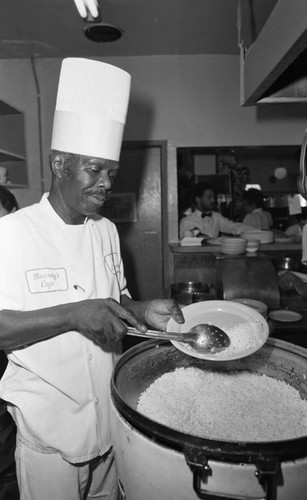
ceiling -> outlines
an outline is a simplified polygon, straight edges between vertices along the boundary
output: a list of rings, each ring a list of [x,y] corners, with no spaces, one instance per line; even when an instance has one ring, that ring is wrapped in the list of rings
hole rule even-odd
[[[73,0],[0,0],[0,59],[28,58],[32,56],[39,58],[76,56],[81,57],[96,57],[168,55],[216,54],[239,55],[238,39],[243,40],[243,46],[247,49],[256,37],[278,0],[99,0],[101,11],[101,22],[117,26],[124,31],[123,36],[115,42],[101,43],[88,40],[83,33],[86,23],[79,15]],[[238,5],[242,14],[238,18]]]

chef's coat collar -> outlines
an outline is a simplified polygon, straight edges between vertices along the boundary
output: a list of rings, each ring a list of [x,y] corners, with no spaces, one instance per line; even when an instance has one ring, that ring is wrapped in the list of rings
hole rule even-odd
[[[83,227],[84,225],[88,223],[91,218],[87,216],[85,218],[82,224],[67,224],[57,213],[52,206],[48,198],[49,196],[49,192],[45,193],[44,193],[41,199],[41,204],[44,210],[48,212],[53,218],[55,222],[59,225],[72,227],[77,228]]]

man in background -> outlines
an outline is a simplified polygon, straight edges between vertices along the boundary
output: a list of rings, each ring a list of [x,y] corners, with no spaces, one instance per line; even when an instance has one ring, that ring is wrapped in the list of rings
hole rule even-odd
[[[243,204],[246,214],[243,220],[243,224],[249,225],[259,230],[270,230],[273,224],[273,221],[271,213],[263,209],[264,204],[263,195],[261,191],[255,188],[251,188],[243,192]]]
[[[252,226],[232,221],[229,219],[223,216],[217,211],[216,196],[214,188],[209,183],[199,183],[194,186],[193,195],[193,210],[192,214],[182,218],[179,224],[179,229],[180,239],[193,236],[196,229],[199,233],[196,235],[211,238],[217,238],[222,233],[236,235],[240,235],[241,233],[255,230]]]

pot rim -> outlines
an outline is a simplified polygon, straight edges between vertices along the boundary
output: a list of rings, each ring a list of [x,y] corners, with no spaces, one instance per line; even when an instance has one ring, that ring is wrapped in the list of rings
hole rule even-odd
[[[128,361],[145,352],[160,348],[170,348],[177,351],[168,341],[150,340],[141,343],[131,348],[123,354],[114,367],[111,382],[111,398],[116,408],[124,419],[138,431],[162,445],[167,446],[178,451],[193,450],[194,454],[205,460],[210,459],[238,463],[280,462],[299,458],[306,457],[307,441],[307,436],[291,439],[277,441],[261,442],[215,440],[181,432],[154,421],[140,413],[124,400],[117,387],[117,383],[121,370]],[[269,338],[264,347],[286,349],[295,354],[302,355],[302,348],[281,340]],[[307,350],[303,349],[303,354],[307,362]],[[182,356],[189,357],[179,351]]]

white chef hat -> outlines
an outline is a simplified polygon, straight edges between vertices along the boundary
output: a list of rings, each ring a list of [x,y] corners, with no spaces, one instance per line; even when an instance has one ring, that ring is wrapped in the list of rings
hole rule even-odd
[[[117,67],[95,60],[79,58],[67,58],[62,61],[53,126],[51,148],[56,150],[119,161],[120,153],[129,100],[131,77],[128,73]]]

